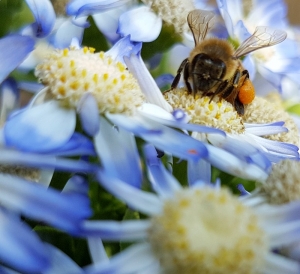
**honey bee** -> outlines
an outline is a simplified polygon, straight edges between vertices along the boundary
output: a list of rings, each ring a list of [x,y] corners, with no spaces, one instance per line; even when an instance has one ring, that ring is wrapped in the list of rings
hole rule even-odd
[[[241,60],[239,58],[249,53],[259,49],[277,44],[285,40],[286,36],[286,32],[279,30],[272,30],[271,28],[262,26],[256,28],[254,33],[248,38],[235,50],[230,42],[217,38],[205,38],[209,30],[213,27],[214,17],[214,13],[202,10],[192,10],[187,17],[187,21],[194,38],[195,47],[191,52],[189,57],[182,62],[172,83],[171,90],[177,87],[181,76],[182,70],[185,84],[189,93],[194,96],[199,93],[203,96],[211,96],[210,101],[217,95],[231,103],[240,116],[244,114],[244,104],[248,104],[252,102],[255,96],[255,90],[249,78],[249,74],[247,70],[243,68]]]

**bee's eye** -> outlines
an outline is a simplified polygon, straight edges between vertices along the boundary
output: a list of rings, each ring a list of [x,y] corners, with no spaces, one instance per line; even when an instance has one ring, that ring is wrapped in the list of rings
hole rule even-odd
[[[252,83],[249,79],[246,79],[242,86],[241,87],[239,91],[239,92],[238,96],[241,103],[245,104],[249,104],[250,103],[254,100],[255,96],[255,89]]]

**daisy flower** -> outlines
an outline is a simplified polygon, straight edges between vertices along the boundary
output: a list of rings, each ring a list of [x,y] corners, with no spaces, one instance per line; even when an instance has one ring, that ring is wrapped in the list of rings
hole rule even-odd
[[[127,204],[131,208],[149,216],[149,219],[121,221],[85,221],[83,228],[83,234],[92,237],[99,237],[103,240],[134,242],[129,248],[106,261],[101,261],[86,267],[86,273],[118,273],[122,271],[127,273],[142,273],[146,270],[150,273],[298,273],[300,264],[273,252],[274,248],[284,245],[288,245],[300,237],[298,214],[300,203],[295,203],[283,206],[252,206],[250,200],[244,202],[224,188],[203,183],[199,181],[187,188],[183,188],[177,181],[164,167],[156,156],[156,152],[152,146],[147,146],[145,151],[149,176],[152,186],[156,194],[143,191],[135,188],[99,170],[98,178],[101,185]]]
[[[28,107],[10,116],[4,126],[4,139],[7,146],[14,147],[30,152],[48,153],[52,151],[56,154],[74,135],[77,112],[84,131],[93,138],[96,150],[101,160],[102,164],[122,178],[126,177],[130,181],[132,170],[123,167],[119,171],[114,167],[119,166],[118,161],[129,164],[129,159],[136,163],[134,174],[139,174],[139,161],[135,160],[138,152],[135,144],[134,135],[139,137],[155,145],[157,149],[165,151],[179,158],[197,160],[207,156],[207,148],[203,143],[158,122],[147,118],[147,115],[141,115],[139,109],[145,106],[149,108],[154,107],[153,111],[158,111],[169,114],[164,109],[171,109],[166,102],[159,108],[148,103],[137,81],[122,62],[124,55],[137,54],[140,50],[141,44],[132,42],[126,36],[107,52],[94,53],[94,49],[86,47],[82,48],[72,46],[68,49],[54,51],[36,69],[36,75],[46,87],[37,94]],[[223,134],[223,132],[209,127],[185,125],[195,131],[208,132]],[[136,186],[141,183],[141,173],[137,179]],[[16,129],[23,134],[16,134]],[[80,144],[80,138],[76,140]]]

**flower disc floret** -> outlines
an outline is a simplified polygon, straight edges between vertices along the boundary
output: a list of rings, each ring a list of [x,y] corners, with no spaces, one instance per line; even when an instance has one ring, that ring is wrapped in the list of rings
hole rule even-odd
[[[300,177],[299,179],[300,162],[288,159],[286,159],[274,165],[273,165],[272,169],[266,181],[262,185],[262,189],[265,193],[268,198],[269,202],[273,204],[279,204],[288,203],[296,200],[300,200]]]
[[[205,96],[201,97],[198,93],[194,96],[187,92],[186,88],[180,88],[178,89],[174,89],[164,93],[164,96],[167,102],[175,109],[181,109],[187,112],[191,118],[190,123],[199,124],[209,126],[223,130],[229,133],[235,133],[240,134],[244,133],[245,129],[241,118],[230,103],[222,99],[220,99],[216,96],[212,101],[210,97]]]
[[[143,103],[145,99],[136,80],[129,72],[123,64],[119,62],[115,62],[111,57],[105,55],[104,52],[94,53],[94,49],[85,47],[86,48],[78,49],[73,48],[53,51],[42,63],[37,66],[35,73],[42,83],[48,87],[52,95],[62,103],[65,107],[76,107],[78,102],[84,93],[89,92],[93,94],[97,102],[100,113],[106,112],[117,113],[124,113],[131,114]]]
[[[166,200],[162,211],[160,215],[153,217],[151,226],[149,233],[150,242],[153,249],[153,253],[157,256],[165,273],[179,274],[180,273],[201,273],[205,274],[222,273],[258,273],[264,263],[265,257],[268,252],[268,239],[264,231],[260,226],[258,218],[251,209],[245,206],[225,188],[218,191],[207,187],[196,189],[186,189],[177,193],[172,199]]]

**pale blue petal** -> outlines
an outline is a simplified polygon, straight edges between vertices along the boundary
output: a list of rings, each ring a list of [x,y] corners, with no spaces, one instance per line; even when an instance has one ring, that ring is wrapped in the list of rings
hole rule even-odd
[[[287,8],[286,4],[281,0],[277,1],[256,1],[256,3],[255,7],[249,14],[247,20],[256,24],[256,26],[271,26],[275,28],[286,28],[286,24]]]
[[[243,60],[243,67],[248,71],[250,80],[252,81],[255,77],[256,73],[256,67],[254,59],[252,56],[253,55],[247,55]]]
[[[0,162],[1,164],[10,165],[19,165],[40,168],[52,169],[55,168],[59,170],[63,170],[73,172],[94,172],[96,169],[96,165],[82,161],[73,160],[60,158],[56,158],[53,156],[43,155],[43,158],[40,154],[24,153],[20,153],[22,152],[6,149],[1,149],[0,154],[1,152]]]
[[[18,81],[17,86],[18,84],[18,89],[27,91],[33,93],[33,94],[36,93],[40,92],[44,87],[45,86],[40,83],[24,81]]]
[[[294,274],[298,274],[300,266],[298,262],[286,257],[281,255],[282,254],[277,254],[274,252],[269,252],[265,258],[264,260],[265,262],[262,268],[262,273],[271,274],[280,274],[285,273]],[[274,249],[278,248],[278,246],[277,245]]]
[[[169,112],[173,111],[172,110],[172,107],[167,103],[163,96],[161,92],[151,75],[144,63],[139,53],[138,55],[137,55],[133,54],[129,57],[124,57],[125,62],[128,67],[129,70],[134,76],[137,79],[140,86],[143,92],[146,97],[148,102],[161,107]]]
[[[259,180],[261,181],[266,179],[268,175],[264,170],[253,164],[244,162],[240,159],[232,154],[216,147],[207,144],[207,148],[209,153],[208,160],[212,165],[225,172],[236,176],[241,178],[253,180]]]
[[[263,65],[258,64],[257,69],[258,71],[262,76],[264,78],[273,86],[281,93],[282,91],[282,80],[284,76],[280,74],[276,73],[275,73],[271,70],[265,66]]]
[[[50,1],[48,0],[25,0],[30,9],[31,10],[36,21],[33,25],[35,32],[35,36],[40,38],[43,37],[47,36],[51,32],[53,27],[55,23],[56,17],[54,9]]]
[[[43,152],[49,154],[47,155],[63,156],[67,156],[86,155],[96,155],[96,152],[93,144],[91,140],[84,135],[83,135],[79,133],[75,132],[67,142],[57,149],[47,151]]]
[[[188,176],[188,182],[190,186],[193,186],[194,184],[198,184],[199,181],[209,183],[207,182],[211,182],[211,164],[207,161],[203,159],[201,159],[196,162],[192,161],[188,161],[188,168],[187,172]]]
[[[240,158],[244,162],[253,163],[260,167],[266,171],[268,171],[271,166],[271,163],[264,154],[264,152],[260,150],[246,141],[243,140],[241,136],[236,136],[232,135],[225,138],[221,138],[216,135],[209,135],[208,138],[209,142],[215,146],[223,149],[231,153],[236,157]]]
[[[161,88],[162,88],[168,85],[171,85],[174,79],[174,76],[171,74],[163,74],[155,78],[155,81],[158,87]]]
[[[53,100],[46,103],[29,108],[22,112],[11,117],[4,126],[4,133],[6,145],[18,148],[25,151],[40,152],[52,150],[58,148],[66,143],[71,137],[75,129],[76,115],[74,110],[61,107],[58,102]]]
[[[127,6],[125,5],[113,9],[102,12],[98,14],[95,14],[92,16],[96,25],[101,32],[107,37],[112,44],[115,44],[116,41],[120,39],[120,35],[118,34],[117,33],[118,24],[118,20],[121,14],[127,10]]]
[[[159,17],[146,6],[139,6],[141,7],[134,8],[122,14],[119,19],[119,26],[117,31],[122,37],[129,35],[132,41],[143,42],[151,42],[155,40],[159,36],[162,26],[162,19]]]
[[[48,255],[43,244],[37,236],[32,230],[32,229],[15,216],[1,209],[0,210],[0,217],[1,221],[0,230],[1,240],[0,257],[1,261],[19,270],[23,273],[36,273],[46,269],[49,265]]]
[[[61,49],[69,47],[71,43],[72,39],[76,38],[79,42],[81,44],[83,38],[83,34],[85,29],[83,27],[73,24],[73,21],[64,19],[64,21],[53,35],[49,40],[51,44],[53,47]],[[78,25],[80,21],[80,24],[84,26],[86,23],[86,18],[80,18],[76,20]]]
[[[89,193],[88,192],[89,188],[86,176],[85,176],[81,174],[75,174],[70,178],[64,187],[62,193],[80,193],[84,195]]]
[[[130,0],[74,0],[70,2],[69,3],[66,8],[66,13],[69,15],[81,16],[82,15],[88,15],[112,9],[123,5]]]
[[[81,235],[88,236],[88,237],[93,236],[99,236],[102,240],[115,241],[128,241],[128,242],[145,240],[147,237],[149,228],[151,223],[150,220],[128,220],[126,221],[85,221],[82,226]]]
[[[242,20],[239,20],[235,26],[234,27],[234,31],[235,37],[233,38],[238,38],[239,41],[242,42],[251,36],[251,34],[247,29],[244,24]]]
[[[88,197],[79,193],[68,193],[64,194],[52,189],[48,189],[43,186],[30,182],[18,177],[4,174],[0,174],[0,179],[1,191],[0,196],[1,204],[15,211],[20,212],[26,216],[33,219],[40,220],[57,227],[68,231],[72,233],[76,233],[82,220],[89,217],[92,213],[89,205],[89,201]]]
[[[265,123],[244,123],[244,124],[246,128],[246,129],[254,127],[270,126],[272,126],[276,127],[276,126],[280,127],[284,126],[285,122],[283,121],[275,121],[277,122]]]
[[[12,78],[6,78],[0,86],[0,124],[3,125],[9,113],[19,105],[19,98],[20,96],[16,81]]]
[[[45,274],[64,274],[68,273],[77,274],[84,274],[84,272],[73,260],[60,250],[54,246],[49,244],[45,244],[48,252],[48,255],[50,259],[50,266],[47,270],[42,273]]]
[[[270,140],[253,135],[252,138],[254,138],[256,142],[262,146],[269,151],[282,154],[284,156],[288,156],[288,155],[296,157],[299,157],[298,149],[300,149],[297,146],[289,143],[280,142],[278,141]]]
[[[94,264],[103,262],[108,261],[108,256],[105,249],[102,241],[100,237],[96,237],[90,236],[92,237],[87,237],[87,241],[90,255],[91,255],[91,259]]]
[[[147,243],[139,243],[141,244],[136,244],[130,247],[114,256],[107,262],[96,264],[86,267],[86,274],[118,274],[141,273],[146,270],[150,270],[150,273],[159,273],[155,272],[157,261],[154,255],[150,245]]]
[[[94,97],[91,93],[85,93],[81,98],[79,102],[77,107],[77,111],[79,114],[83,130],[90,136],[95,136],[99,130],[99,122],[100,124],[99,112],[97,103]]]
[[[161,118],[159,117],[163,117],[162,111],[166,111],[155,105],[149,104],[144,104],[139,110],[140,113],[144,116],[150,119],[158,122],[164,125],[165,125],[183,130],[194,131],[204,133],[209,133],[218,134],[223,136],[227,136],[225,132],[219,129],[211,127],[201,125],[182,122],[178,121],[182,119],[178,119],[175,122],[175,120],[174,116],[167,113],[171,119]],[[173,112],[174,113],[175,109]]]
[[[177,157],[181,159],[185,159],[196,160],[207,156],[207,149],[203,143],[187,135],[176,130],[170,128],[151,120],[144,117],[141,119],[138,117],[127,117],[126,121],[122,115],[114,114],[107,114],[108,117],[112,122],[120,127],[132,132],[146,141],[154,145],[156,148],[169,154],[172,154]]]
[[[120,128],[118,129],[109,123],[105,118],[101,117],[100,127],[101,128],[97,135],[94,137],[94,141],[97,153],[106,172],[115,177],[135,187],[140,188],[142,181],[142,177],[138,152],[134,136],[133,134],[124,130]]]
[[[219,10],[222,16],[226,26],[228,32],[231,37],[234,37],[233,25],[237,22],[235,21],[234,23],[233,20],[230,14],[230,9],[227,8],[227,1],[225,0],[218,0],[216,1],[219,8]],[[234,11],[239,12],[239,10],[236,6],[234,10]],[[230,4],[230,1],[229,2]]]
[[[0,65],[1,63],[0,70],[0,83],[8,76],[10,72],[14,70],[27,56],[34,48],[34,43],[35,43],[33,39],[27,36],[15,35],[10,35],[0,39]]]
[[[265,126],[263,125],[259,127],[254,127],[246,128],[247,133],[249,133],[253,134],[257,136],[269,135],[276,134],[284,132],[288,132],[288,129],[282,126]]]
[[[146,162],[150,181],[154,190],[162,197],[172,197],[176,191],[178,191],[181,187],[179,183],[166,169],[159,158],[157,158],[157,151],[153,146],[148,144],[144,146],[144,153],[146,158]]]
[[[99,183],[108,191],[121,200],[125,202],[128,206],[145,214],[149,215],[153,215],[158,214],[161,210],[162,205],[162,201],[154,194],[140,190],[120,180],[115,178],[110,175],[100,171],[97,174]]]
[[[126,37],[120,39],[110,50],[106,51],[105,55],[108,56],[112,57],[116,62],[119,62],[124,63],[124,58],[125,56],[129,57],[129,56],[138,54],[141,51],[142,43],[137,42],[133,42],[130,40],[130,36],[126,36]]]

